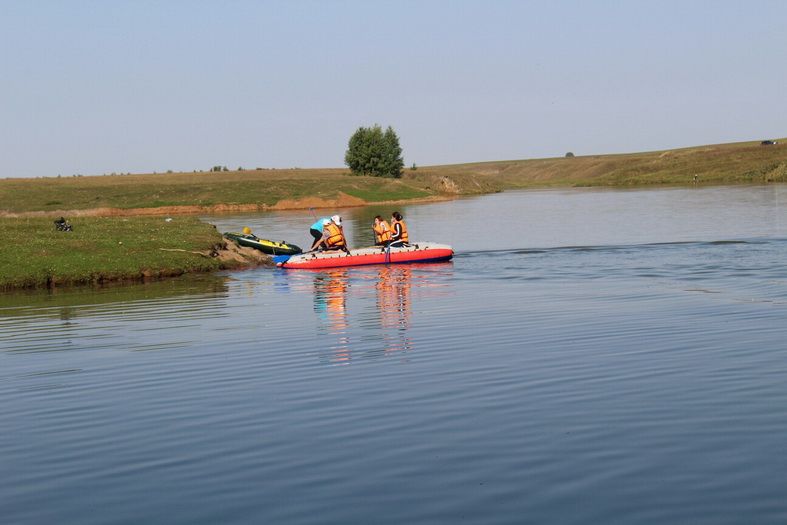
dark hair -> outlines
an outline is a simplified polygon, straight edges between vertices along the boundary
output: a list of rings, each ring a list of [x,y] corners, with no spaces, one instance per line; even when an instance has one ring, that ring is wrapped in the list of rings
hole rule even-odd
[[[381,216],[379,215],[378,215],[374,217],[376,218],[374,219],[381,221],[383,220]]]
[[[397,221],[401,221],[402,219],[402,215],[397,211],[396,211],[392,213],[392,217],[394,217]]]

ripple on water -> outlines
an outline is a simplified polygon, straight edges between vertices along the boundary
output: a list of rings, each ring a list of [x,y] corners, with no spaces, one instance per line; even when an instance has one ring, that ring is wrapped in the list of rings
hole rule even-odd
[[[105,523],[121,516],[129,522],[208,523],[431,523],[438,522],[533,523],[691,523],[782,522],[787,513],[784,501],[785,372],[786,241],[728,235],[733,241],[691,241],[689,231],[676,242],[629,242],[625,239],[575,240],[553,250],[548,241],[519,249],[469,249],[445,265],[366,268],[326,272],[289,272],[263,269],[156,285],[5,300],[0,306],[0,458],[6,475],[0,483],[0,509],[9,522]]]

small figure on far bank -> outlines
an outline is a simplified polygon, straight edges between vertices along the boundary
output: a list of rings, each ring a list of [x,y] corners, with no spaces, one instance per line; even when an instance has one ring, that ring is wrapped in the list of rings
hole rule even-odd
[[[348,254],[350,254],[344,234],[341,222],[341,216],[335,215],[330,218],[329,223],[324,226],[322,238],[316,244],[313,249],[318,249],[321,247],[328,251],[335,250],[341,250]]]
[[[401,214],[396,210],[392,215],[391,225],[392,231],[391,241],[390,246],[407,246],[408,244],[409,238],[406,225]]]
[[[389,245],[391,241],[392,235],[391,229],[387,222],[379,215],[374,218],[374,223],[372,227],[375,237],[375,246],[381,246],[385,247]]]
[[[695,174],[693,176],[693,183],[696,184],[698,183],[698,176],[699,175]]]
[[[54,221],[55,226],[57,231],[69,232],[73,231],[72,226],[68,220],[61,216],[60,218]]]
[[[326,225],[331,222],[331,218],[327,217],[322,217],[324,218],[317,219],[317,221],[310,226],[310,233],[314,239],[313,243],[310,250],[315,250],[323,237],[323,231]]]

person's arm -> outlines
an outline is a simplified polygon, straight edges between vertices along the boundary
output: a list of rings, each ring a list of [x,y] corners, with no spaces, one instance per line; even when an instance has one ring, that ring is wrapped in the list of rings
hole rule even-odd
[[[322,233],[322,237],[316,243],[312,249],[315,250],[319,248],[321,246],[325,246],[327,249],[327,246],[326,241],[329,235],[328,234],[327,230],[323,227]]]

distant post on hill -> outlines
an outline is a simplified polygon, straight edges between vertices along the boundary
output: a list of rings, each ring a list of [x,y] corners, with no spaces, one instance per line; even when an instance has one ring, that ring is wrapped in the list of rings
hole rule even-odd
[[[376,124],[369,128],[361,127],[350,137],[344,161],[354,174],[397,178],[401,177],[404,163],[398,137],[390,125],[383,133],[380,126]]]

